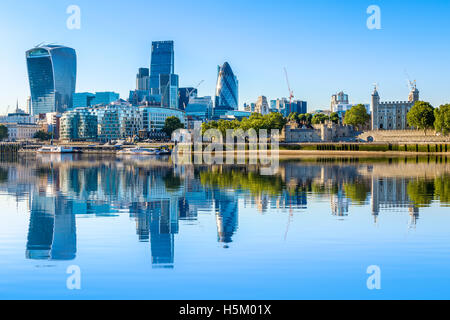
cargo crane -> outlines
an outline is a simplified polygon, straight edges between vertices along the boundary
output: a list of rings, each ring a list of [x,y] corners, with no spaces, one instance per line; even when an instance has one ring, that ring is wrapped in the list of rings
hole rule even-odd
[[[292,101],[294,97],[294,93],[291,89],[291,88],[288,76],[287,70],[285,67],[284,70],[286,78],[288,88],[289,92],[289,116],[292,111]]]

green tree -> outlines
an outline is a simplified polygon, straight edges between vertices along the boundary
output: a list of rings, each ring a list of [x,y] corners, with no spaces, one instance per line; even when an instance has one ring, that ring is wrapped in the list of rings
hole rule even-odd
[[[423,179],[416,179],[418,180],[413,180],[408,183],[407,189],[407,193],[410,199],[416,207],[425,207],[429,206],[432,202],[434,197],[435,190],[435,186],[434,181],[431,181]]]
[[[331,121],[336,124],[338,124],[340,122],[340,118],[338,113],[336,112],[332,112],[334,113],[331,113],[330,117],[330,121]]]
[[[445,135],[449,134],[450,132],[450,104],[445,104],[434,110],[435,118],[435,122],[434,124],[436,132],[439,132]]]
[[[173,116],[166,118],[164,127],[163,127],[162,131],[165,132],[168,137],[171,137],[173,132],[178,129],[182,129],[184,128],[184,124],[182,124],[179,118],[174,116]]]
[[[359,130],[360,129],[369,121],[370,117],[368,113],[367,112],[366,108],[363,104],[359,104],[355,106],[354,106],[348,111],[345,114],[344,120],[344,124],[353,126]]]
[[[357,180],[351,183],[345,183],[343,187],[346,195],[349,199],[351,199],[354,204],[359,205],[364,205],[370,192],[370,187],[363,181],[359,181]]]
[[[40,130],[41,131],[36,132],[34,136],[35,139],[38,139],[42,141],[46,141],[51,140],[52,136],[52,135],[44,131]]]
[[[407,115],[407,119],[409,126],[419,129],[424,130],[425,134],[428,129],[434,128],[435,119],[434,109],[429,102],[417,101],[408,113]]]
[[[298,121],[299,114],[296,112],[294,112],[290,114],[287,119],[290,121],[295,121],[299,122]]]
[[[6,126],[2,125],[0,125],[0,140],[4,140],[4,139],[8,138],[8,128]]]
[[[312,118],[311,123],[315,125],[318,124],[322,124],[326,121],[330,119],[328,115],[317,113],[319,114],[315,114]]]

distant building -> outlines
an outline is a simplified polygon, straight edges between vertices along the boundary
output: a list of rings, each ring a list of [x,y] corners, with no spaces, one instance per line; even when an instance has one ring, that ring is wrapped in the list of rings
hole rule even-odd
[[[76,54],[74,49],[58,45],[47,45],[34,48],[26,52],[26,57],[31,96],[32,115],[37,115],[42,113],[55,112],[62,112],[73,107],[73,94],[75,93],[77,65]]]
[[[22,123],[8,123],[4,125],[7,127],[8,131],[8,139],[11,141],[25,140],[29,140],[32,139],[37,132],[40,131],[41,127],[36,124]]]
[[[329,109],[333,112],[337,112],[336,110],[338,105],[348,105],[349,103],[349,96],[342,91],[338,93],[333,95],[332,94],[331,103],[331,109]]]
[[[328,123],[315,125],[314,124],[313,128],[301,128],[295,123],[289,123],[283,128],[281,136],[281,140],[287,143],[304,143],[327,142],[345,141],[349,141],[353,140],[355,135],[351,126],[344,126],[335,124],[331,122],[326,122]]]
[[[136,90],[139,91],[150,91],[150,76],[149,72],[150,72],[148,68],[140,68],[136,77]]]
[[[247,113],[248,112],[254,113],[256,109],[256,103],[249,103],[251,104],[244,103],[244,109]]]
[[[307,112],[307,101],[295,100],[291,102],[287,99],[286,98],[276,99],[275,107],[278,112],[282,114],[286,117],[288,117],[291,113],[306,114]]]
[[[265,96],[260,96],[257,101],[256,104],[255,108],[255,112],[264,115],[270,114],[269,105]]]
[[[248,118],[250,117],[252,113],[247,111],[235,110],[230,110],[232,111],[227,111],[225,114],[220,117],[220,119],[233,120],[241,120],[244,118]]]
[[[209,95],[206,97],[199,97],[191,98],[189,103],[187,106],[185,111],[188,121],[193,122],[198,121],[205,122],[211,119],[213,106],[212,99]]]
[[[24,112],[24,111],[19,109],[18,104],[15,111],[15,112],[7,114],[6,116],[0,116],[0,124],[35,124],[36,122],[36,117]]]
[[[73,99],[74,103],[73,104],[74,108],[84,108],[94,106],[103,105],[107,105],[115,102],[120,99],[120,94],[113,92],[99,92],[93,93],[86,92],[82,93],[75,93]]]
[[[190,87],[186,88],[179,88],[178,95],[179,93],[179,107],[181,110],[185,110],[189,103],[190,99],[197,97],[198,91],[197,89]]]
[[[118,93],[112,92],[96,92],[94,97],[91,102],[91,106],[103,105],[107,105],[117,101],[120,99],[120,95]]]
[[[150,88],[151,94],[161,94],[160,89],[160,75],[167,75],[174,74],[174,41],[156,41],[152,43],[151,61],[150,76]]]
[[[61,118],[60,123],[60,139],[64,140],[73,141],[78,141],[83,140],[87,141],[91,140],[93,141],[97,140],[98,136],[98,123],[97,116],[92,108],[77,108],[64,113]]]
[[[143,118],[141,109],[123,101],[119,101],[109,105],[96,108],[92,111],[97,115],[98,129],[98,139],[101,141],[107,141],[131,138],[139,136],[139,131],[143,129]]]
[[[408,101],[401,101],[381,102],[379,94],[375,86],[371,99],[372,119],[372,130],[400,130],[411,129],[407,121],[407,114],[416,102],[419,101],[419,91],[414,83],[412,86]]]
[[[169,108],[178,109],[179,107],[178,103],[179,103],[178,91],[179,87],[179,79],[178,75],[174,74],[160,74],[160,85],[161,105],[162,107]]]
[[[142,129],[149,133],[156,132],[160,132],[164,127],[166,119],[173,116],[179,118],[182,123],[186,125],[186,119],[185,112],[179,109],[167,108],[156,106],[140,106],[139,109],[142,116],[143,122]]]
[[[87,92],[83,92],[85,93],[75,93],[73,96],[73,108],[86,107],[87,107],[91,106],[92,102],[92,101],[95,97],[95,94]]]
[[[238,110],[238,82],[237,78],[234,74],[228,62],[225,62],[222,67],[218,66],[218,73],[216,89],[214,110],[213,115],[216,118],[220,118],[220,116],[225,114],[227,111]]]

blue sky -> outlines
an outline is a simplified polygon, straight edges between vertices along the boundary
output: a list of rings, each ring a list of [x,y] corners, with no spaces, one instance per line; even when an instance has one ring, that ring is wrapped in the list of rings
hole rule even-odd
[[[323,0],[309,1],[289,0],[269,1],[229,0],[225,1],[199,0],[186,1],[174,0],[165,2],[149,0],[105,1],[18,0],[0,2],[0,37],[4,45],[0,53],[0,113],[5,112],[8,105],[14,108],[17,97],[22,107],[29,93],[24,52],[42,41],[62,44],[75,48],[78,56],[77,91],[116,91],[126,98],[130,89],[134,89],[137,68],[149,66],[151,40],[175,40],[175,68],[180,77],[180,86],[193,86],[205,79],[199,90],[199,95],[213,95],[217,73],[217,65],[228,60],[240,82],[240,104],[255,101],[260,94],[271,99],[288,95],[283,68],[288,68],[291,85],[296,98],[308,101],[309,110],[328,107],[331,94],[344,89],[354,103],[368,103],[373,83],[379,83],[381,100],[406,100],[408,93],[405,69],[412,80],[416,79],[422,98],[437,106],[443,103],[450,103],[450,25],[447,21],[450,14],[450,1],[327,1]],[[369,16],[366,12],[368,5],[378,5],[381,10],[382,30],[369,30],[365,24]],[[81,9],[81,30],[69,30],[66,26],[67,15],[66,10],[69,5],[78,5]]]

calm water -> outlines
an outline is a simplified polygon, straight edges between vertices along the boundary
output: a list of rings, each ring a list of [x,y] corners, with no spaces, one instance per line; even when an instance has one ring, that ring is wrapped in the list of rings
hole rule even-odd
[[[256,167],[214,167],[174,166],[169,159],[124,158],[120,159],[67,155],[52,155],[21,158],[0,163],[0,298],[51,298],[74,299],[88,298],[187,299],[317,299],[450,298],[450,167],[446,158],[406,159],[308,159],[282,162],[277,176],[261,176]],[[367,268],[373,264],[381,268],[381,290],[367,290]],[[80,266],[82,290],[67,290],[67,267]]]

